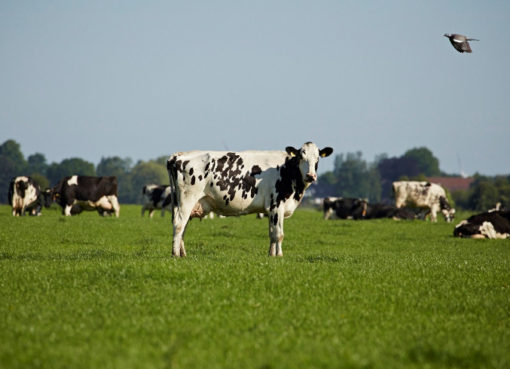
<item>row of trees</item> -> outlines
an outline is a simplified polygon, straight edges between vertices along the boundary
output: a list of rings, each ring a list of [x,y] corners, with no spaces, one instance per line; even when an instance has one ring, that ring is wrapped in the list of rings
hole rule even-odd
[[[119,185],[118,194],[120,203],[139,203],[142,198],[142,187],[149,183],[168,184],[168,176],[166,168],[167,157],[163,156],[153,160],[133,162],[131,158],[121,158],[117,156],[102,158],[97,166],[80,158],[73,158],[65,159],[58,163],[48,164],[44,154],[38,153],[30,155],[25,159],[19,144],[13,140],[8,140],[0,146],[0,193],[7,194],[9,184],[12,177],[22,175],[28,175],[35,179],[40,185],[42,189],[53,186],[63,177],[76,174],[96,176],[117,176]],[[7,196],[0,196],[0,202],[7,202]]]
[[[416,180],[425,181],[429,177],[435,177],[439,176],[448,177],[459,176],[442,172],[439,167],[439,161],[427,147],[409,149],[401,157],[389,157],[385,154],[377,156],[374,162],[370,163],[363,159],[361,152],[339,154],[335,158],[333,171],[328,172],[319,177],[319,183],[314,187],[316,197],[335,196],[367,198],[371,202],[384,202],[389,203],[393,202],[391,185],[396,180]],[[459,208],[483,211],[493,207],[496,203],[500,202],[506,207],[510,207],[510,175],[506,176],[487,177],[476,174],[473,182],[469,189],[456,191],[450,194],[450,201]]]
[[[80,158],[65,159],[58,163],[48,163],[43,153],[35,153],[25,158],[18,143],[13,140],[7,140],[0,147],[0,193],[6,194],[11,177],[22,175],[28,175],[34,178],[43,189],[54,185],[63,177],[75,174],[105,176],[117,176],[119,185],[119,202],[124,203],[139,203],[142,198],[141,189],[147,183],[168,184],[166,165],[167,156],[163,156],[152,160],[133,163],[132,159],[115,156],[102,158],[97,166]],[[410,179],[415,180],[424,180],[428,177],[443,176],[453,176],[440,172],[439,161],[428,148],[421,147],[408,150],[401,157],[389,157],[385,154],[380,155],[371,163],[364,160],[361,152],[338,154],[334,159],[334,169],[320,176],[318,183],[313,189],[314,196],[320,197],[331,196],[358,197],[368,198],[370,202],[392,202],[392,194],[391,185],[393,181]],[[505,206],[510,207],[510,176],[486,177],[475,174],[475,180],[468,191],[456,191],[452,197],[457,206],[466,209],[485,210],[502,201]],[[1,196],[0,201],[6,203],[6,196]]]

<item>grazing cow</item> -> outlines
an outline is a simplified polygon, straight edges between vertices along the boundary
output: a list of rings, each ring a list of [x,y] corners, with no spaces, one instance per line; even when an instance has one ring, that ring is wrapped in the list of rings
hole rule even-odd
[[[143,187],[142,194],[143,192],[144,203],[142,207],[141,214],[143,217],[146,210],[149,210],[149,217],[152,218],[154,213],[155,209],[161,209],[161,216],[164,216],[164,212],[166,207],[169,211],[171,206],[170,186],[166,185],[160,185],[150,184]]]
[[[11,179],[8,191],[8,201],[12,208],[12,216],[24,216],[26,211],[29,211],[29,215],[41,215],[42,204],[43,202],[39,185],[30,177],[24,176],[18,176]]]
[[[368,204],[365,215],[364,219],[368,219],[389,218],[396,220],[410,220],[417,219],[418,215],[413,209],[407,208],[397,208],[396,206],[378,203],[374,204]]]
[[[233,216],[255,213],[268,213],[270,242],[269,256],[282,256],[283,225],[285,217],[290,217],[301,202],[305,191],[316,179],[319,158],[329,156],[333,150],[328,147],[321,150],[313,143],[307,142],[299,150],[288,146],[285,151],[256,151],[232,152],[196,151],[173,154],[168,160],[167,166],[172,189],[173,229],[173,247],[172,254],[177,257],[186,255],[183,239],[185,228],[190,218],[203,216],[212,211],[222,215]]]
[[[120,208],[117,197],[117,179],[115,176],[107,177],[99,177],[74,175],[63,178],[53,189],[53,196],[55,200],[61,206],[64,215],[69,216],[80,213],[85,210],[98,210],[99,214],[103,215],[109,215],[113,213],[118,217]]]
[[[474,215],[458,224],[455,228],[453,234],[457,237],[478,238],[501,239],[505,239],[510,237],[510,211],[492,211]]]
[[[440,185],[428,182],[408,181],[397,181],[393,183],[393,189],[396,207],[400,208],[404,206],[410,206],[429,209],[432,223],[437,221],[437,213],[440,209],[446,221],[451,222],[454,217],[455,211],[448,203],[444,189]]]
[[[368,203],[366,200],[357,198],[328,197],[324,199],[323,204],[324,219],[330,219],[332,216],[341,219],[362,219],[366,214]]]

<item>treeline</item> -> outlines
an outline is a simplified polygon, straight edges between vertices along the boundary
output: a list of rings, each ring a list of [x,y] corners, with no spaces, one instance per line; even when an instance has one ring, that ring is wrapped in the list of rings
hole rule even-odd
[[[124,203],[140,203],[142,198],[141,190],[147,183],[168,184],[166,165],[167,155],[152,160],[133,163],[132,159],[115,156],[102,158],[97,166],[80,158],[65,159],[58,163],[48,163],[43,153],[35,153],[25,158],[18,143],[13,140],[7,140],[0,147],[0,195],[0,202],[7,202],[8,185],[13,176],[26,175],[33,177],[40,185],[42,189],[53,186],[63,177],[74,174],[100,176],[117,176],[119,185],[119,202]],[[336,155],[334,159],[334,169],[320,176],[317,184],[313,186],[311,193],[316,197],[335,196],[367,198],[371,202],[392,202],[391,182],[398,180],[425,180],[429,177],[454,177],[458,175],[444,173],[439,169],[439,161],[427,147],[412,148],[399,157],[389,157],[385,154],[378,155],[371,164],[363,159],[361,152],[349,153]],[[483,211],[493,207],[498,202],[510,208],[510,175],[489,177],[476,174],[469,189],[452,192],[450,200],[459,208]]]
[[[12,177],[23,175],[29,176],[35,179],[43,189],[56,185],[61,178],[74,174],[96,176],[117,176],[119,186],[118,191],[120,203],[140,203],[142,198],[142,190],[143,186],[150,183],[165,184],[169,182],[166,166],[167,155],[152,160],[133,163],[132,159],[115,156],[102,158],[97,166],[80,158],[73,158],[65,159],[58,163],[48,163],[44,154],[38,153],[30,155],[25,159],[19,144],[13,140],[7,140],[0,147],[0,195],[0,202],[7,203],[8,186]]]
[[[314,188],[314,196],[320,197],[331,196],[356,197],[366,198],[371,202],[380,202],[393,203],[392,182],[399,180],[413,180],[426,181],[428,177],[460,177],[459,175],[442,172],[439,167],[439,161],[430,150],[424,147],[409,149],[400,157],[389,157],[385,154],[377,156],[374,162],[370,163],[363,159],[361,152],[342,154],[337,155],[334,160],[334,169],[320,176],[318,183]],[[510,175],[497,176],[491,177],[475,174],[474,179],[469,189],[456,191],[448,194],[452,203],[460,209],[483,211],[494,207],[500,201],[506,208],[510,207]]]

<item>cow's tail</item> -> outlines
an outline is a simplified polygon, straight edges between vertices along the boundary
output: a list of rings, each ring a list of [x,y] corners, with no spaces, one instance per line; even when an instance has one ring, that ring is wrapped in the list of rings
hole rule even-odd
[[[175,210],[180,202],[180,194],[178,190],[178,170],[176,162],[177,162],[177,153],[170,156],[167,162],[167,168],[169,176],[170,194],[170,199],[172,211],[172,221],[174,220],[175,214]]]

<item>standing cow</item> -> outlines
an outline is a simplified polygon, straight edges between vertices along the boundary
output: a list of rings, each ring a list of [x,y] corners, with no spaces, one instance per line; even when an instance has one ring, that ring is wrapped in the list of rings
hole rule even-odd
[[[152,218],[154,213],[155,209],[161,209],[161,216],[164,216],[165,209],[170,210],[171,206],[171,200],[170,185],[160,185],[150,184],[145,186],[144,186],[142,191],[144,202],[142,206],[141,214],[143,218],[146,209],[149,211],[149,217]]]
[[[432,223],[437,221],[437,212],[441,211],[446,221],[451,222],[454,217],[455,211],[450,205],[447,200],[445,191],[440,185],[428,182],[410,181],[397,181],[393,183],[393,189],[396,207],[400,208],[404,206],[411,206],[429,209]]]
[[[285,151],[255,151],[233,152],[195,151],[173,154],[168,160],[167,166],[172,190],[173,230],[173,247],[172,254],[177,257],[186,255],[183,239],[183,235],[190,218],[203,216],[212,211],[222,215],[233,216],[254,213],[267,213],[269,217],[269,231],[270,239],[269,256],[283,256],[282,243],[284,236],[283,225],[285,217],[290,217],[301,202],[305,191],[316,179],[319,158],[328,156],[334,151],[328,147],[321,150],[313,143],[307,142],[299,150],[288,146]]]
[[[120,207],[117,196],[117,179],[115,176],[107,177],[99,177],[74,175],[63,178],[52,190],[54,199],[61,206],[64,215],[69,216],[80,213],[85,210],[96,210],[102,215],[109,215],[113,213],[118,218]]]
[[[11,179],[8,191],[8,201],[12,208],[12,216],[24,216],[27,210],[30,215],[40,215],[43,201],[39,185],[30,177],[24,176],[18,176]]]

